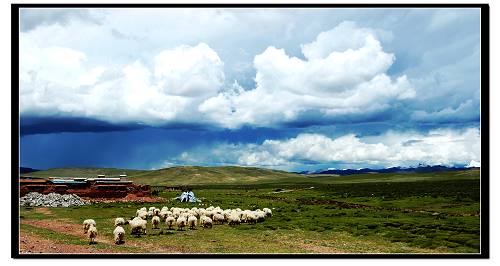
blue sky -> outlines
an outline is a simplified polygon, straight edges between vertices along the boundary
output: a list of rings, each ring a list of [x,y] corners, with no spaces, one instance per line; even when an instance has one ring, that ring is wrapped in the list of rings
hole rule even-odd
[[[476,9],[346,9],[25,9],[21,10],[20,66],[21,165],[41,169],[56,167],[87,166],[155,169],[180,165],[242,165],[297,171],[330,168],[348,168],[429,165],[480,165],[480,11]]]

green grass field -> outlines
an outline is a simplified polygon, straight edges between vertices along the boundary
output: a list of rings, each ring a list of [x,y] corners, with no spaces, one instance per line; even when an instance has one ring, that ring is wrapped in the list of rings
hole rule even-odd
[[[178,191],[161,192],[159,196],[165,200],[160,203],[101,203],[88,206],[67,208],[51,208],[42,211],[36,208],[21,208],[21,235],[29,233],[61,245],[84,246],[92,252],[149,253],[476,253],[480,252],[480,179],[478,170],[433,173],[375,174],[311,177],[290,173],[252,168],[224,167],[219,168],[185,167],[179,168],[128,173],[131,180],[154,185],[161,184],[190,185],[198,198],[204,199],[201,203],[178,203],[169,199],[179,195]],[[244,224],[237,226],[215,225],[213,229],[179,230],[167,230],[163,223],[161,229],[154,231],[148,223],[148,235],[139,237],[127,235],[125,245],[117,246],[112,243],[113,219],[117,217],[131,217],[139,207],[160,206],[207,207],[211,205],[229,208],[254,209],[267,207],[273,209],[273,217],[255,225]],[[95,218],[99,232],[98,244],[90,246],[82,233],[66,233],[70,229],[60,230],[57,224],[65,224],[80,230],[80,224],[87,218]]]

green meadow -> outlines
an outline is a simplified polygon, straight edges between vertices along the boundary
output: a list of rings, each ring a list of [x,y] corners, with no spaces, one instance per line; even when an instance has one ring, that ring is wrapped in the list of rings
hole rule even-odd
[[[179,167],[152,171],[127,171],[129,179],[139,183],[154,185],[190,186],[202,203],[180,203],[171,199],[179,195],[181,191],[162,191],[154,194],[163,200],[157,203],[126,202],[122,203],[96,203],[88,206],[64,208],[20,208],[20,234],[34,234],[37,238],[49,240],[55,245],[84,246],[92,252],[133,253],[480,253],[480,170],[470,170],[428,173],[367,174],[343,176],[307,176],[291,173],[253,168],[227,167]],[[163,222],[160,229],[152,229],[149,221],[147,234],[139,237],[130,235],[128,226],[124,227],[127,232],[125,245],[114,245],[113,240],[114,218],[119,217],[131,218],[139,207],[183,207],[183,208],[217,206],[222,208],[261,209],[266,207],[272,209],[274,216],[254,225],[246,224],[231,226],[226,224],[214,225],[212,229],[197,228],[193,230],[168,230]],[[99,234],[96,245],[88,245],[88,240],[81,230],[82,221],[90,218],[96,221]],[[100,172],[89,168],[64,169],[65,176],[84,176]],[[55,176],[61,174],[61,170],[54,169],[28,174],[32,176]],[[120,174],[124,170],[116,169],[108,172]]]

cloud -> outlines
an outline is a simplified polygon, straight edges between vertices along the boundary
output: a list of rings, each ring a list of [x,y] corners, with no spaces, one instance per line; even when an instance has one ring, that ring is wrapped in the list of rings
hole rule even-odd
[[[87,9],[63,9],[59,8],[55,9],[46,8],[42,9],[30,8],[21,8],[20,11],[20,27],[21,31],[26,32],[34,29],[40,26],[45,25],[59,24],[60,25],[68,25],[71,21],[76,20],[83,21],[89,23],[96,24],[100,24],[103,17],[96,13],[92,13]]]
[[[271,46],[254,58],[256,89],[246,90],[234,83],[232,90],[222,92],[217,96],[206,100],[198,109],[216,123],[229,128],[236,128],[244,124],[264,126],[293,122],[304,113],[313,110],[318,111],[323,118],[336,118],[346,115],[358,115],[375,114],[389,108],[393,102],[412,98],[416,93],[405,75],[392,79],[385,73],[394,61],[394,55],[384,52],[379,41],[371,30],[357,28],[354,23],[343,23],[332,30],[318,35],[316,41],[302,46],[302,50],[307,60],[289,56],[284,50]],[[354,34],[355,38],[350,41],[348,32]]]
[[[369,28],[359,28],[354,21],[344,21],[334,28],[328,31],[322,32],[317,36],[315,41],[307,44],[301,45],[302,51],[305,57],[310,60],[325,58],[333,52],[343,52],[350,49],[352,50],[356,50],[364,47],[368,36],[378,39],[382,38],[387,39],[392,39],[392,33],[380,30],[376,30]]]
[[[31,117],[22,116],[20,119],[20,135],[24,136],[36,134],[44,134],[66,132],[100,132],[121,131],[136,130],[142,127],[135,125],[119,124],[119,125],[88,118],[79,118],[57,117],[37,117],[29,116]]]
[[[175,95],[192,97],[201,95],[206,96],[211,96],[215,95],[222,85],[224,81],[223,64],[217,53],[204,43],[201,43],[194,47],[183,45],[171,50],[165,50],[155,57],[155,68],[154,75],[163,90],[168,94]]]
[[[469,161],[471,162],[465,167],[481,167],[481,163],[474,160]]]
[[[27,37],[22,41],[21,70],[21,106],[21,114],[40,116],[65,116],[89,118],[115,123],[132,123],[161,126],[170,122],[194,122],[192,109],[205,99],[216,94],[224,81],[223,65],[219,57],[208,45],[201,43],[195,46],[182,46],[160,52],[154,59],[154,65],[149,67],[138,61],[119,67],[92,66],[88,61],[85,53],[65,47],[39,47]]]
[[[467,52],[457,53],[457,51],[465,47],[464,42],[469,45],[478,42],[478,36],[465,36],[461,41],[455,42],[449,45],[449,50],[443,49],[437,49],[431,52],[425,53],[423,65],[427,74],[422,77],[412,79],[412,83],[417,89],[416,101],[409,104],[407,108],[411,110],[409,119],[419,123],[453,123],[480,122],[480,75],[479,56],[480,50],[478,46],[474,45]],[[458,45],[460,49],[455,48]]]
[[[473,106],[479,106],[479,51],[476,12],[461,11],[411,10],[407,11],[381,10],[362,11],[353,13],[340,10],[311,11],[307,10],[238,10],[138,9],[115,10],[83,9],[79,12],[95,19],[96,23],[87,23],[76,14],[63,16],[62,22],[40,22],[36,29],[21,32],[21,55],[29,64],[21,62],[21,98],[25,98],[21,114],[80,116],[115,123],[134,123],[158,126],[173,124],[206,124],[233,129],[244,127],[303,127],[373,121],[428,123],[434,115],[441,118],[433,121],[467,122],[479,117],[459,106],[474,97]],[[451,14],[447,22],[436,28],[430,26],[443,12]],[[52,10],[31,12],[51,18]],[[403,31],[410,25],[422,25],[413,31]],[[63,67],[62,57],[74,64]],[[287,34],[287,40],[278,36],[279,32]],[[126,93],[132,91],[133,96],[127,97]],[[465,18],[466,23],[455,18]],[[458,22],[461,30],[455,29]],[[51,48],[54,56],[48,55]],[[134,83],[135,90],[128,82]]]
[[[345,115],[365,117],[388,109],[393,102],[412,98],[414,94],[412,86],[404,75],[394,79],[384,74],[394,61],[394,55],[384,52],[372,29],[358,28],[354,23],[343,23],[325,34],[320,34],[315,42],[303,46],[303,51],[309,60],[288,56],[284,50],[271,46],[254,58],[256,88],[245,90],[236,82],[231,86],[225,87],[224,64],[217,53],[204,42],[194,46],[182,45],[161,51],[145,63],[139,60],[122,66],[97,65],[83,52],[67,47],[41,47],[28,35],[22,37],[21,74],[21,112],[27,114],[64,115],[104,120],[113,123],[135,123],[159,126],[171,123],[201,123],[214,124],[227,128],[238,128],[245,125],[258,126],[271,126],[277,124],[300,123],[299,119],[312,112],[323,118],[339,118]],[[351,30],[356,37],[356,43],[349,42],[343,34]],[[327,38],[335,38],[341,42],[329,42]],[[333,49],[327,50],[329,43],[333,43]]]
[[[442,129],[435,129],[426,133],[389,131],[376,136],[359,137],[353,134],[344,135],[334,138],[322,134],[312,133],[302,133],[293,138],[276,140],[266,140],[259,144],[233,144],[223,143],[214,148],[207,150],[194,151],[188,156],[191,164],[198,162],[212,162],[216,157],[219,163],[286,169],[306,164],[339,165],[348,164],[369,167],[415,166],[420,164],[453,166],[458,165],[479,165],[481,160],[480,132],[478,128],[467,128],[462,130]],[[184,162],[181,157],[176,159],[180,165]]]
[[[392,145],[388,138],[377,140],[371,139],[366,135],[383,134],[389,129],[397,130],[401,145],[408,148],[424,143],[421,133],[401,134],[406,130],[426,131],[446,125],[457,132],[462,128],[478,126],[480,98],[480,11],[476,9],[359,9],[244,9],[45,9],[21,12],[20,55],[20,98],[21,118],[32,118],[39,121],[21,125],[22,132],[35,133],[140,129],[119,132],[23,135],[23,141],[32,137],[37,140],[25,144],[34,163],[43,158],[49,166],[58,163],[58,158],[71,165],[67,149],[55,158],[34,151],[51,149],[46,137],[58,141],[61,135],[70,135],[62,146],[74,148],[72,143],[87,139],[89,135],[114,135],[101,142],[83,142],[82,149],[90,149],[88,153],[78,151],[78,161],[92,159],[93,147],[100,146],[104,152],[113,139],[117,150],[92,161],[114,159],[125,142],[116,139],[119,134],[133,135],[132,139],[153,139],[138,132],[158,129],[158,134],[173,141],[160,147],[159,138],[152,141],[150,150],[145,151],[143,143],[129,141],[127,146],[133,146],[139,150],[124,155],[130,160],[117,159],[115,164],[124,167],[133,161],[148,157],[148,163],[131,165],[146,168],[158,163],[159,158],[172,158],[185,150],[200,163],[212,161],[222,164],[255,164],[259,162],[270,167],[320,166],[309,157],[280,157],[272,150],[263,150],[264,140],[285,142],[306,133],[320,135],[332,140],[352,134],[352,146],[381,143],[388,147]],[[184,138],[165,136],[174,129],[188,128],[201,134]],[[198,152],[186,146],[206,140],[213,132],[222,132]],[[197,154],[211,149],[213,143],[231,143],[216,154],[208,153],[205,157]],[[46,148],[40,148],[37,143],[47,143]],[[262,128],[266,131],[242,131]]]
[[[268,151],[262,150],[260,146],[255,144],[244,144],[240,143],[236,144],[230,143],[218,143],[214,145],[202,145],[181,153],[177,156],[173,156],[152,167],[156,169],[181,165],[190,165],[211,166],[215,165],[220,166],[229,165],[252,166],[285,170],[299,164],[275,156]]]
[[[480,110],[479,101],[470,99],[460,104],[457,108],[447,107],[438,111],[433,112],[429,112],[421,110],[414,111],[412,115],[412,119],[419,122],[429,122],[448,123],[452,122],[475,121],[479,121],[480,115]]]

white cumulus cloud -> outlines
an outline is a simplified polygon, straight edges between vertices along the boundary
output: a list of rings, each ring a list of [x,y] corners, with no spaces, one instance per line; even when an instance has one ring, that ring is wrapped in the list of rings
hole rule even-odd
[[[316,40],[310,43],[302,45],[302,51],[306,58],[310,60],[325,58],[333,52],[343,52],[347,50],[354,50],[362,48],[367,40],[367,37],[381,39],[392,39],[392,34],[389,32],[367,28],[359,28],[354,21],[344,21],[334,28],[328,31],[322,32],[316,37]]]
[[[480,165],[480,133],[478,128],[470,128],[462,130],[441,129],[433,130],[427,133],[399,132],[390,131],[378,136],[366,137],[358,137],[352,134],[331,138],[321,134],[313,134],[309,133],[299,134],[297,137],[283,140],[267,140],[259,145],[244,145],[230,150],[238,151],[237,163],[241,165],[260,166],[278,166],[298,164],[304,161],[318,163],[343,163],[391,167],[392,166],[415,166],[419,164],[454,166],[452,165]]]
[[[318,165],[358,167],[371,167],[375,168],[400,166],[405,167],[417,166],[421,164],[434,165],[480,167],[481,161],[481,152],[480,129],[475,127],[462,129],[437,129],[424,133],[414,132],[388,131],[380,135],[361,137],[351,134],[342,135],[335,138],[316,133],[301,133],[294,137],[286,139],[269,139],[259,143],[217,143],[212,146],[200,146],[164,161],[159,167],[174,165],[233,165],[261,167],[285,170],[298,169],[307,165]]]
[[[149,66],[137,61],[121,66],[113,66],[93,65],[83,52],[64,47],[39,47],[26,35],[21,40],[21,49],[20,74],[21,88],[20,107],[21,113],[33,115],[52,115],[85,117],[103,120],[114,123],[141,123],[151,125],[160,125],[170,122],[196,122],[195,106],[211,96],[216,95],[224,81],[223,64],[216,52],[204,43],[193,46],[182,46],[161,51],[154,59],[154,66]]]
[[[227,128],[238,128],[244,125],[261,126],[271,126],[282,123],[300,122],[301,115],[313,111],[320,118],[333,118],[345,115],[370,115],[389,108],[393,102],[411,98],[416,94],[405,75],[391,79],[386,72],[396,59],[394,55],[383,51],[375,30],[357,27],[353,22],[346,22],[329,31],[319,34],[314,42],[301,46],[306,60],[288,55],[285,50],[270,46],[254,57],[253,64],[256,70],[256,88],[244,89],[236,82],[231,86],[225,86],[224,64],[217,53],[204,42],[194,46],[182,45],[160,51],[149,60],[140,60],[118,65],[97,63],[83,52],[71,48],[54,46],[40,47],[28,32],[21,34],[21,112],[25,114],[75,116],[99,119],[114,123],[141,123],[149,125],[159,125],[178,122],[215,124]]]
[[[393,79],[385,73],[395,60],[394,55],[383,51],[381,44],[372,30],[359,28],[352,23],[342,23],[331,31],[319,35],[316,41],[302,46],[302,51],[307,60],[287,55],[284,50],[271,46],[254,58],[256,88],[249,90],[241,88],[229,92],[223,91],[217,96],[207,100],[197,108],[210,119],[225,127],[236,128],[244,124],[265,126],[281,123],[293,122],[305,112],[313,110],[326,117],[335,117],[343,115],[364,115],[388,109],[392,102],[411,98],[415,96],[415,92],[405,75]],[[355,40],[350,39],[351,33],[355,36]]]
[[[224,81],[223,64],[217,53],[204,43],[201,43],[194,47],[183,45],[171,50],[165,50],[155,57],[155,69],[154,74],[163,90],[168,94],[192,97],[196,97],[202,95],[215,95],[222,85]]]

